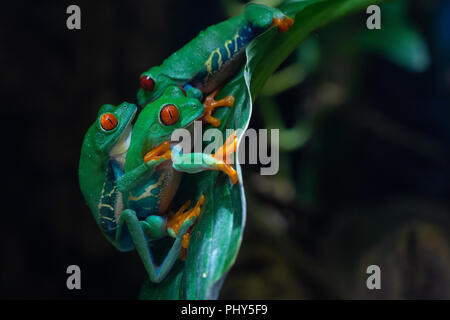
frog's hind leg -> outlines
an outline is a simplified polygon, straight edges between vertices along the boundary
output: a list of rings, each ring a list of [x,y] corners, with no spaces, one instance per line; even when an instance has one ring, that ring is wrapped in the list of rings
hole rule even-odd
[[[212,116],[212,112],[219,107],[232,107],[235,100],[233,96],[229,95],[223,99],[219,100],[215,100],[216,95],[218,94],[219,90],[217,90],[212,93],[206,97],[203,103],[205,110],[202,119],[204,122],[210,124],[215,127],[219,127],[221,122],[219,119]]]
[[[259,4],[249,4],[246,8],[245,12],[245,16],[248,21],[253,25],[260,28],[264,29],[268,28],[272,26],[276,26],[280,32],[287,32],[294,23],[293,19],[287,16],[278,9]]]
[[[159,145],[155,147],[147,153],[145,154],[144,158],[144,162],[146,163],[150,161],[155,161],[155,163],[159,163],[160,159],[166,160],[170,160],[171,156],[170,142],[169,140],[165,140]]]
[[[195,221],[195,217],[185,220],[179,229],[178,234],[170,250],[159,267],[154,264],[153,258],[149,244],[146,236],[139,220],[136,214],[133,210],[127,209],[123,211],[119,220],[119,227],[117,235],[118,238],[125,236],[128,232],[141,259],[151,281],[157,283],[162,281],[166,276],[178,258],[182,247],[183,237]]]
[[[174,237],[177,236],[180,228],[185,221],[193,217],[198,217],[200,214],[202,204],[203,205],[205,198],[202,194],[194,207],[188,210],[192,202],[189,200],[184,204],[180,208],[176,213],[170,214],[167,223],[168,234]]]

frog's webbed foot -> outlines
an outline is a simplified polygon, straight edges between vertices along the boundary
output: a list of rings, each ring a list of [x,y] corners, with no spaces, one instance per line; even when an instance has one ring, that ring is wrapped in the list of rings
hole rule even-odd
[[[174,170],[187,173],[193,174],[208,170],[212,170],[221,171],[227,174],[231,180],[232,184],[236,184],[238,181],[238,176],[236,170],[231,166],[230,155],[236,151],[237,147],[237,141],[236,132],[234,131],[227,139],[225,143],[221,147],[216,150],[215,154],[198,153],[182,154],[174,153],[172,165]]]
[[[204,203],[205,197],[201,195],[195,206],[187,211],[191,204],[191,201],[187,201],[176,213],[170,214],[167,223],[167,228],[168,232],[172,237],[176,237],[180,229],[185,221],[189,220],[194,217],[196,218],[200,215],[201,207]],[[182,242],[182,248],[180,254],[180,259],[185,260],[187,250],[189,243],[191,227],[188,232],[183,235]]]
[[[219,91],[220,90],[216,90],[205,98],[203,104],[205,108],[204,117],[203,115],[202,120],[206,123],[210,124],[215,127],[219,127],[221,123],[219,119],[212,116],[212,113],[216,108],[221,107],[232,107],[234,103],[235,100],[233,96],[229,95],[224,98],[225,99],[217,100],[216,102],[215,98]]]
[[[238,176],[236,171],[231,165],[229,160],[229,156],[236,151],[237,147],[237,142],[236,131],[234,131],[227,139],[224,144],[224,145],[219,148],[218,149],[215,154],[212,154],[213,158],[215,158],[218,162],[217,167],[218,165],[219,170],[224,172],[230,177],[232,184],[236,184],[238,181]]]
[[[294,24],[294,20],[291,18],[287,16],[282,16],[284,17],[274,17],[272,21],[272,26],[276,26],[281,33],[287,32],[292,26]]]
[[[148,163],[152,161],[157,164],[160,160],[170,160],[172,155],[170,145],[170,141],[166,140],[162,142],[162,143],[151,150],[144,156],[144,163]]]

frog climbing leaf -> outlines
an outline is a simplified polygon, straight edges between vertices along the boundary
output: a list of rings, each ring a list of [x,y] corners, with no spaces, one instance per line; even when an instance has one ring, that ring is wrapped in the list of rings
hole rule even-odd
[[[230,164],[224,162],[223,155],[235,153],[235,137],[231,136],[223,148],[227,150],[224,154],[182,153],[177,144],[172,145],[168,140],[175,130],[186,127],[205,114],[205,106],[195,98],[188,98],[178,86],[169,86],[160,98],[150,103],[141,111],[135,124],[131,124],[138,108],[134,104],[124,103],[118,106],[106,105],[101,107],[98,118],[88,131],[83,144],[79,170],[80,186],[95,218],[105,236],[118,250],[125,251],[136,249],[151,281],[157,283],[164,279],[179,257],[184,259],[190,236],[189,231],[200,214],[206,196],[200,193],[196,198],[198,202],[190,209],[190,199],[186,202],[174,213],[168,213],[168,209],[177,190],[182,172],[197,173],[206,170],[215,170],[222,171],[230,177],[232,185],[237,183],[237,174]],[[169,237],[174,238],[174,242],[157,264],[148,242]],[[211,97],[216,107],[229,106],[229,98],[218,101]]]
[[[212,92],[225,84],[236,71],[240,69],[245,61],[245,48],[254,38],[268,29],[274,27],[283,33],[288,31],[294,22],[291,18],[285,15],[278,9],[256,4],[249,4],[243,14],[209,27],[168,58],[159,66],[154,66],[140,75],[140,88],[137,96],[138,104],[142,106],[160,96],[168,85],[177,85],[183,88],[188,95],[202,100],[204,94]]]
[[[233,185],[227,177],[216,171],[208,171],[193,175],[184,175],[180,186],[173,202],[176,206],[182,204],[186,199],[194,198],[200,193],[205,195],[206,200],[202,207],[202,211],[191,233],[189,245],[185,262],[176,264],[166,278],[160,283],[153,283],[147,279],[142,287],[140,297],[142,299],[216,299],[224,276],[235,260],[242,240],[242,233],[245,222],[245,197],[242,183]],[[221,120],[221,129],[229,128],[244,128],[250,116],[250,102],[242,71],[239,76],[235,78],[222,89],[219,98],[232,94],[239,103],[235,102],[232,109],[224,108],[216,111],[215,116]],[[243,181],[239,165],[235,164],[240,181]],[[164,244],[160,242],[160,246],[155,245],[154,249],[164,251]]]
[[[246,217],[245,198],[240,167],[238,163],[236,167],[240,182],[239,187],[231,187],[226,179],[215,172],[205,172],[195,176],[189,175],[182,183],[179,195],[189,194],[189,188],[193,183],[200,187],[207,197],[213,200],[207,204],[195,227],[185,263],[174,267],[170,275],[160,284],[146,282],[142,288],[140,297],[146,299],[194,299],[217,298],[225,276],[235,260],[242,240],[242,234]],[[365,8],[371,4],[379,3],[382,1],[354,0],[313,0],[309,1],[288,1],[280,7],[281,11],[296,21],[288,32],[280,33],[273,29],[264,32],[251,42],[246,49],[246,62],[244,68],[220,91],[219,98],[228,95],[234,96],[235,102],[232,109],[223,108],[214,114],[222,121],[221,130],[230,129],[247,128],[252,111],[252,104],[267,79],[286,58],[315,30],[345,15]]]
[[[184,110],[171,108],[172,102],[160,106],[160,98],[168,89],[178,91],[177,96],[191,99],[204,102],[204,96],[218,89],[217,100],[226,99],[229,95],[234,98],[233,107],[214,110],[214,116],[205,122],[218,127],[226,137],[226,129],[246,129],[252,112],[252,104],[267,79],[290,53],[313,31],[344,15],[382,1],[354,0],[307,0],[303,1],[288,1],[278,10],[256,5],[242,16],[230,20],[239,25],[237,36],[241,43],[235,42],[232,48],[230,33],[215,34],[220,28],[212,28],[210,33],[204,32],[166,61],[159,67],[154,67],[141,75],[138,102],[143,108],[133,129],[132,142],[124,164],[121,156],[120,169],[113,172],[120,177],[116,187],[113,182],[109,188],[120,190],[126,197],[125,205],[138,217],[143,230],[153,231],[145,235],[151,240],[147,245],[137,248],[149,275],[141,290],[140,299],[216,299],[226,275],[236,258],[241,242],[246,216],[245,196],[240,165],[235,165],[239,183],[234,184],[231,178],[219,170],[210,170],[184,175],[176,192],[168,205],[173,208],[183,208],[188,200],[197,201],[201,212],[196,218],[195,225],[189,225],[189,244],[183,261],[172,254],[163,275],[155,271],[158,263],[167,258],[167,252],[181,248],[181,237],[171,239],[167,237],[150,237],[156,229],[147,228],[144,222],[153,225],[146,213],[140,211],[140,196],[154,187],[145,179],[141,180],[141,174],[152,175],[157,166],[167,161],[173,151],[163,145],[167,135],[160,134],[156,139],[145,135],[157,121],[156,115],[145,116],[148,102],[157,109],[159,120],[169,127],[176,124]],[[194,61],[201,55],[199,62],[192,70],[188,68],[176,69],[184,63]],[[113,117],[106,115],[103,120],[106,128],[117,126]],[[258,33],[249,33],[247,21],[262,28]],[[230,51],[244,53],[239,56],[244,58],[242,64],[234,64],[236,56]],[[203,43],[209,40],[214,46],[205,48]],[[159,149],[154,155],[149,147]],[[185,167],[185,172],[194,173],[189,167]],[[153,185],[159,185],[159,175]]]

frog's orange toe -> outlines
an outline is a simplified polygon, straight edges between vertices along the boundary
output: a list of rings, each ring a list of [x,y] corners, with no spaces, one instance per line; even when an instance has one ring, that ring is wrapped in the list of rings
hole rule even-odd
[[[190,233],[185,233],[187,234],[183,235],[182,242],[182,247],[186,249],[188,248],[190,237]]]
[[[191,205],[191,201],[189,200],[184,204],[180,208],[175,214],[171,214],[167,222],[167,229],[173,229],[175,234],[176,235],[184,222],[190,219],[195,216],[197,219],[200,214],[202,204],[203,205],[205,198],[203,195],[201,195],[195,206],[191,209],[187,210]]]
[[[189,232],[183,235],[182,240],[182,247],[180,251],[179,258],[183,261],[187,260],[186,259],[187,253],[187,249],[189,245],[190,237],[190,230]]]
[[[287,17],[282,18],[274,17],[272,21],[272,25],[277,27],[280,32],[282,33],[286,32],[291,28],[294,23],[294,19],[291,18],[286,16]]]
[[[237,183],[238,181],[238,177],[237,173],[235,169],[231,168],[230,173],[228,175],[230,178],[233,185]]]
[[[221,171],[225,172],[227,174],[231,181],[233,185],[237,183],[238,182],[238,178],[237,171],[229,164],[221,164],[219,167]]]
[[[233,96],[229,95],[222,99],[216,101],[215,98],[219,91],[218,89],[206,97],[203,103],[205,108],[204,115],[202,119],[205,123],[210,124],[214,127],[220,127],[221,121],[217,118],[212,116],[212,112],[219,107],[232,107],[235,101],[235,99]]]
[[[232,131],[234,132],[228,137],[223,145],[218,148],[215,154],[211,155],[218,160],[228,164],[229,162],[230,164],[229,157],[232,153],[236,152],[237,146],[237,140],[236,131]]]
[[[227,139],[223,145],[218,149],[216,153],[211,155],[219,162],[217,165],[218,170],[222,171],[228,175],[231,180],[232,184],[236,184],[238,181],[238,176],[236,170],[231,166],[229,157],[232,153],[236,152],[237,146],[237,140],[236,131],[233,132]]]
[[[182,225],[185,221],[190,219],[194,216],[198,218],[200,214],[201,207],[204,203],[205,199],[204,195],[201,195],[195,206],[191,209],[187,210],[190,206],[191,202],[188,200],[176,213],[171,215],[167,223],[167,228],[174,230],[175,235],[177,234]],[[190,237],[190,233],[193,227],[190,227],[188,232],[183,235],[182,240],[182,247],[179,255],[180,259],[184,261],[186,259],[187,249],[189,245]]]
[[[158,160],[162,158],[166,159],[164,160],[169,160],[171,157],[171,152],[169,139],[162,142],[162,143],[151,150],[144,156],[144,162],[148,163],[146,162],[153,160]]]

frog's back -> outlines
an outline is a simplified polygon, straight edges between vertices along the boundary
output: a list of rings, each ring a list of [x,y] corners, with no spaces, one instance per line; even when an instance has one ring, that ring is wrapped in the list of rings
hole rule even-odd
[[[250,41],[258,34],[259,30],[248,23],[244,15],[241,15],[225,21],[201,31],[199,35],[178,51],[173,54],[162,63],[161,67],[166,75],[173,79],[182,80],[187,80],[197,87],[201,86],[201,82],[230,65],[235,60],[242,62],[242,53]]]
[[[90,128],[83,143],[79,167],[79,177],[80,187],[84,197],[98,225],[109,240],[113,240],[117,226],[118,214],[123,208],[120,191],[118,191],[115,183],[116,179],[113,168],[113,163],[108,159],[108,155],[102,152],[99,152],[93,139],[93,135],[89,133],[94,130]]]
[[[87,204],[93,212],[97,212],[97,207],[100,200],[101,193],[106,173],[106,156],[97,150],[95,141],[93,139],[92,129],[90,128],[87,133],[83,142],[79,164],[78,173],[80,188]]]

